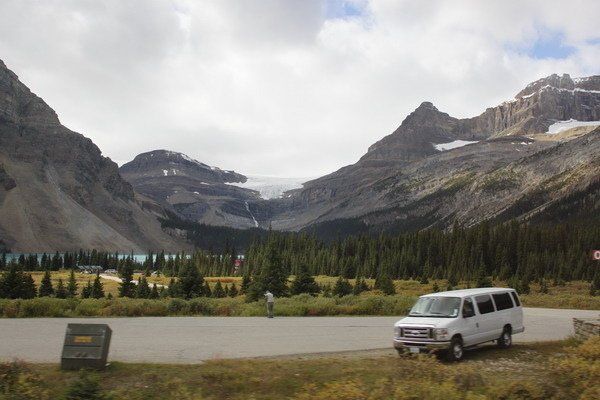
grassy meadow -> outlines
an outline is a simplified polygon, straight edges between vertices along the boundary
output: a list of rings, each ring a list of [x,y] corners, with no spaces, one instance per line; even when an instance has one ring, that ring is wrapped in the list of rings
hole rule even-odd
[[[174,298],[161,298],[156,300],[125,298],[118,297],[119,283],[111,280],[102,279],[106,296],[111,293],[112,299],[59,299],[48,297],[20,300],[0,299],[0,317],[98,317],[121,316],[191,316],[195,315],[214,316],[264,316],[264,302],[246,302],[243,295],[232,298],[212,298],[200,297],[189,300]],[[399,280],[394,282],[396,295],[387,296],[376,290],[364,292],[357,296],[352,295],[341,297],[312,296],[305,294],[276,300],[276,314],[280,316],[370,315],[404,315],[419,295],[432,292],[435,284],[443,291],[447,286],[447,282],[442,280],[422,284],[415,280]],[[538,307],[600,310],[600,296],[589,296],[590,283],[577,281],[560,286],[550,286],[547,294],[542,293],[538,284],[531,284],[531,294],[520,294],[525,307]],[[241,286],[241,277],[209,277],[204,279],[213,287],[219,280],[223,286],[235,283],[239,290]],[[52,272],[52,280],[55,288],[59,278],[66,282],[70,276],[68,271]],[[94,275],[77,273],[76,277],[80,291]],[[317,276],[316,281],[321,285],[334,285],[337,277]],[[150,283],[168,285],[170,277],[147,277]],[[35,271],[32,275],[38,286],[43,274]],[[505,282],[494,282],[495,286],[506,286]],[[375,280],[367,280],[368,286],[373,286]],[[461,288],[468,286],[464,284],[456,287]],[[135,274],[135,280],[141,275]]]
[[[459,364],[443,362],[430,355],[398,357],[394,350],[328,355],[312,355],[240,360],[213,360],[197,365],[176,365],[112,363],[104,372],[61,371],[57,365],[10,363],[0,364],[0,399],[34,399],[38,400],[62,398],[81,399],[176,399],[180,400],[223,399],[369,400],[384,399],[442,399],[446,400],[521,399],[599,399],[600,394],[600,336],[583,343],[570,341],[515,345],[508,351],[489,345],[468,352],[464,361]]]

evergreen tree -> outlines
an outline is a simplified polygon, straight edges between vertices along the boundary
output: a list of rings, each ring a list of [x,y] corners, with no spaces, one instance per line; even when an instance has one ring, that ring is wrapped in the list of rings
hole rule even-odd
[[[69,280],[67,286],[67,297],[72,298],[76,297],[77,295],[78,285],[76,281],[74,270],[71,270]]]
[[[33,278],[30,274],[26,273],[24,274],[23,275],[23,283],[21,289],[21,298],[28,299],[30,299],[36,297],[37,293],[37,291],[35,283]]]
[[[292,282],[291,289],[291,295],[297,295],[303,293],[307,293],[312,295],[316,295],[320,292],[320,288],[316,283],[313,277],[308,273],[308,269],[305,264],[300,264],[297,274],[296,279]]]
[[[240,294],[246,294],[251,282],[251,279],[249,274],[245,274],[242,279],[241,287],[240,290]]]
[[[134,283],[132,282],[133,278],[133,265],[125,265],[121,271],[121,283],[119,289],[119,295],[122,297],[134,297],[136,288]]]
[[[179,283],[175,278],[171,278],[166,294],[170,297],[174,298],[178,298],[182,297],[182,293],[180,284]]]
[[[212,290],[210,286],[208,281],[205,281],[204,284],[203,288],[203,292],[204,296],[208,297],[212,297]]]
[[[160,295],[158,291],[157,285],[155,282],[152,286],[152,290],[151,290],[149,298],[152,299],[158,299]]]
[[[340,276],[336,282],[336,283],[333,289],[333,295],[335,295],[341,297],[351,294],[352,294],[352,286],[348,280],[344,279]]]
[[[138,278],[137,285],[135,293],[135,297],[137,298],[146,299],[150,297],[151,291],[146,278],[145,276],[142,276]]]
[[[229,297],[235,298],[236,297],[237,297],[239,293],[237,288],[235,284],[236,283],[232,283],[232,285],[229,291]]]
[[[92,285],[90,280],[88,280],[87,285],[82,289],[81,294],[81,298],[84,299],[90,298],[92,294]]]
[[[85,369],[81,369],[78,378],[71,383],[68,387],[64,398],[67,400],[104,400],[109,398],[102,391],[97,377]]]
[[[352,294],[353,293],[354,295],[358,295],[363,292],[370,290],[370,289],[364,278],[359,278],[361,279],[357,279],[357,281],[354,286]]]
[[[212,294],[212,297],[217,298],[221,298],[226,297],[226,295],[222,285],[220,281],[217,281]]]
[[[54,295],[54,289],[51,280],[51,276],[50,271],[46,270],[42,279],[41,282],[39,289],[39,297],[48,297]]]
[[[68,293],[67,288],[66,288],[62,279],[63,278],[59,278],[55,294],[56,298],[64,299],[68,297]]]
[[[93,283],[91,292],[90,293],[90,297],[97,299],[104,298],[105,296],[103,284],[100,277],[98,272]]]
[[[321,291],[322,291],[324,297],[332,297],[333,293],[331,285],[328,283],[323,286]]]
[[[189,299],[203,295],[203,287],[204,279],[196,267],[189,262],[180,272],[179,279],[179,283],[181,292],[183,297]]]
[[[391,278],[386,274],[381,274],[379,278],[375,280],[377,281],[375,283],[375,288],[380,290],[386,295],[394,295],[396,292],[394,284]]]
[[[489,287],[493,287],[493,283],[490,278],[486,275],[484,268],[479,268],[478,273],[477,281],[476,283],[476,287],[481,288]]]
[[[287,285],[288,273],[281,257],[275,241],[272,238],[266,250],[266,256],[264,262],[258,270],[248,289],[246,297],[248,301],[255,301],[262,297],[264,293],[268,290],[276,297],[286,297],[290,293]]]

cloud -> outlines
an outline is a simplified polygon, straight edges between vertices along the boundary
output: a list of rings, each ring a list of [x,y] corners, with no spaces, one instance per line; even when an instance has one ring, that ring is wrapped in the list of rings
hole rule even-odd
[[[325,174],[359,159],[368,146],[394,130],[407,115],[424,100],[433,101],[439,109],[458,117],[470,117],[513,96],[527,83],[554,72],[579,76],[599,73],[600,48],[596,17],[600,12],[600,5],[593,1],[528,1],[483,2],[474,0],[444,1],[351,0],[347,1],[274,1],[109,0],[101,2],[90,0],[9,0],[0,2],[0,57],[27,85],[54,108],[65,125],[91,138],[108,157],[125,163],[141,152],[159,148],[181,151],[205,163],[250,174],[301,176]],[[540,58],[541,44],[550,49]]]

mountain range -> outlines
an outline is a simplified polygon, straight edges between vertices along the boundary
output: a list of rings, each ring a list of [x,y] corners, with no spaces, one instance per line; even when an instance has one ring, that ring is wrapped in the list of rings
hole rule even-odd
[[[119,168],[88,139],[62,126],[55,112],[41,99],[33,94],[0,60],[0,246],[15,251],[49,251],[88,248],[130,251],[153,249],[176,250],[192,246],[183,238],[185,233],[176,229],[164,229],[159,222],[174,218],[212,225],[238,228],[269,227],[282,230],[311,230],[326,236],[361,232],[408,231],[431,227],[446,228],[454,224],[473,225],[484,221],[527,220],[552,220],[577,217],[600,207],[600,76],[573,79],[568,75],[552,75],[529,84],[512,99],[471,118],[457,119],[439,110],[431,102],[424,102],[405,118],[395,131],[372,145],[359,161],[328,175],[306,182],[299,188],[296,182],[286,182],[292,189],[279,196],[268,194],[242,174],[209,166],[180,153],[158,150],[141,154]]]
[[[56,114],[41,98],[33,94],[0,60],[0,247],[14,251],[57,251],[85,249],[104,249],[138,252],[161,248],[190,248],[184,240],[163,230],[157,217],[165,217],[163,207],[133,191],[133,187],[120,176],[117,164],[106,158],[91,140],[62,126]]]

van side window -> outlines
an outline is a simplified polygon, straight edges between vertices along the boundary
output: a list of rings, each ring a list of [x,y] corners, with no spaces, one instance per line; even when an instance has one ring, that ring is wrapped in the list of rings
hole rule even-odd
[[[519,307],[521,305],[518,297],[516,293],[511,291],[510,293],[517,307]]]
[[[494,306],[491,299],[489,295],[482,295],[480,296],[476,296],[475,298],[480,315],[481,314],[486,314],[492,312],[494,312]]]
[[[496,305],[497,311],[513,308],[513,304],[509,294],[507,293],[493,293],[492,296]]]
[[[471,299],[470,298],[466,298],[464,299],[463,308],[463,317],[466,318],[471,317],[475,315],[473,303]]]

